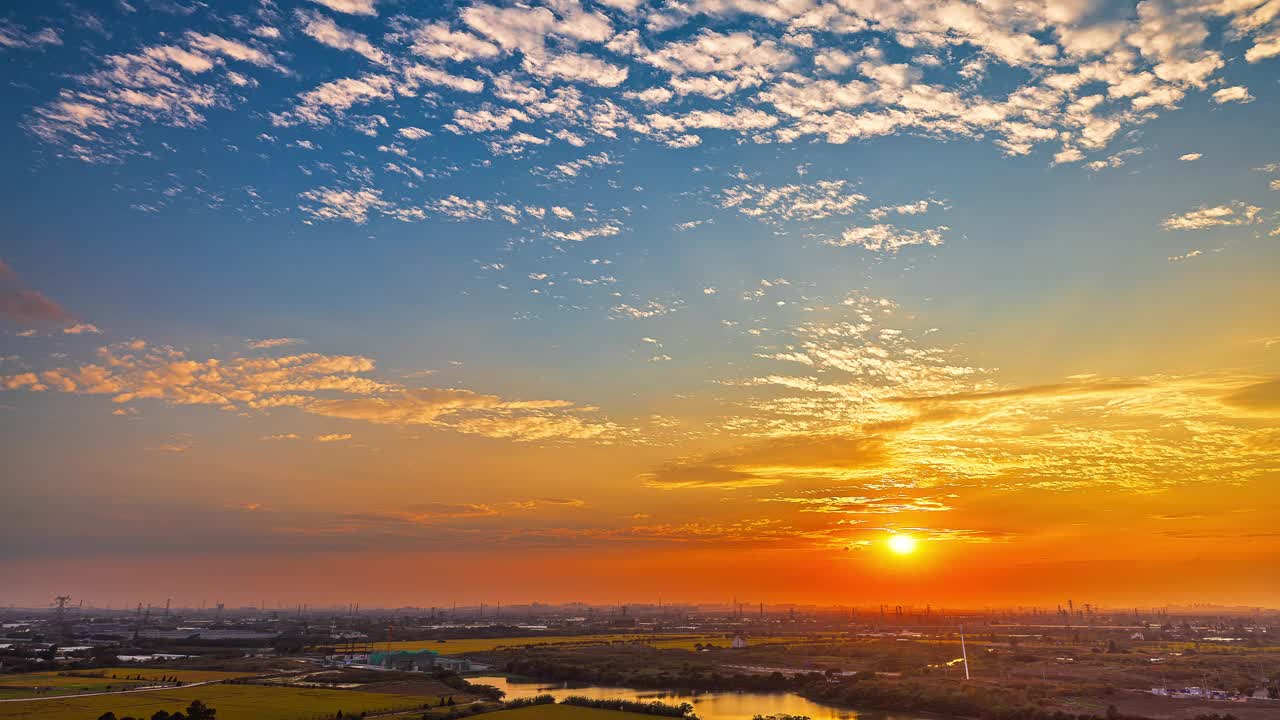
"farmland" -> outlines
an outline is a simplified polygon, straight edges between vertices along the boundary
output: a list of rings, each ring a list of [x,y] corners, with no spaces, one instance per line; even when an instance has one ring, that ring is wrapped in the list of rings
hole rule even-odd
[[[215,685],[139,693],[100,695],[72,698],[0,703],[0,719],[80,720],[98,717],[109,710],[119,716],[149,717],[158,710],[175,711],[186,707],[192,700],[199,699],[217,710],[219,720],[310,720],[321,716],[331,718],[339,709],[345,714],[407,709],[433,703],[435,698],[354,691],[250,685]]]
[[[162,679],[175,678],[184,684],[232,679],[246,676],[246,673],[190,670],[120,668],[104,668],[91,671],[50,672],[0,676],[0,699],[66,695],[91,692],[111,692],[156,685]]]

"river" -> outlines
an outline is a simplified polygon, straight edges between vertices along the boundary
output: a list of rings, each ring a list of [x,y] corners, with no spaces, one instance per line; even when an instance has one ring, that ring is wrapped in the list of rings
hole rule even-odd
[[[495,686],[507,693],[506,700],[550,694],[559,699],[573,695],[597,699],[620,699],[644,702],[659,701],[677,705],[684,702],[692,704],[700,720],[751,720],[756,715],[785,714],[807,716],[815,720],[920,720],[924,716],[908,714],[871,711],[858,711],[816,703],[792,693],[740,692],[690,692],[667,690],[643,690],[631,688],[588,685],[569,687],[562,683],[540,682],[515,682],[505,676],[467,676],[469,682]]]

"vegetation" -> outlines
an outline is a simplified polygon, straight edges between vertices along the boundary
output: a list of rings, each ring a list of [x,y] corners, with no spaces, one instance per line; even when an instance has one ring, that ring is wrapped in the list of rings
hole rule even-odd
[[[544,694],[526,698],[514,699],[503,704],[502,709],[506,710],[535,705],[555,704],[556,700],[554,696],[549,694]]]
[[[693,706],[688,703],[682,703],[678,706],[655,701],[647,703],[620,699],[595,699],[578,696],[570,696],[562,699],[562,704],[577,706],[642,714],[697,720],[693,712]]]
[[[503,710],[492,716],[493,720],[641,720],[645,717],[653,718],[653,716],[637,716],[611,710],[561,704],[540,704],[509,710]]]
[[[192,701],[188,706],[185,714],[180,711],[172,713],[162,710],[158,710],[150,716],[150,720],[214,720],[216,716],[216,709],[207,706],[201,701],[197,699]],[[101,715],[97,720],[145,720],[145,718],[135,718],[131,716],[125,716],[118,719],[114,712],[109,711]]]
[[[433,673],[433,677],[451,688],[495,701],[500,701],[505,695],[504,691],[494,686],[471,683],[456,672],[445,670],[438,670]]]
[[[419,709],[434,702],[437,698],[358,691],[252,685],[232,685],[216,684],[139,693],[87,696],[18,702],[0,703],[0,720],[91,720],[111,711],[118,718],[151,719],[158,711],[173,713],[198,699],[217,710],[216,720],[332,720],[340,710],[344,717]]]
[[[48,696],[73,695],[83,693],[113,692],[160,685],[180,686],[197,682],[220,682],[245,677],[247,673],[188,670],[120,668],[111,667],[99,669],[0,675],[0,699],[13,699]]]

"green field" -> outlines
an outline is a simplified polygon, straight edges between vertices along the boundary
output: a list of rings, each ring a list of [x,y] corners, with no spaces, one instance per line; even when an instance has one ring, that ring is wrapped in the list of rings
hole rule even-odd
[[[115,691],[150,685],[160,678],[175,677],[185,683],[212,681],[243,677],[248,673],[116,667],[90,671],[52,672],[6,675],[0,675],[0,699],[66,695],[84,692],[96,692]],[[103,677],[94,677],[100,673]]]
[[[339,709],[345,714],[405,709],[435,700],[410,696],[338,690],[293,688],[252,685],[224,685],[219,684],[150,692],[0,703],[0,719],[91,720],[110,710],[119,717],[130,716],[148,718],[158,710],[176,711],[184,708],[195,698],[216,709],[218,720],[311,720],[321,717],[331,718]]]

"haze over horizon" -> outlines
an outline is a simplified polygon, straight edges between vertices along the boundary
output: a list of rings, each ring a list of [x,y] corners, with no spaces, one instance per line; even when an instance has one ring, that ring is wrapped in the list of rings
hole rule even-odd
[[[1280,0],[783,0],[479,0],[442,3],[399,0],[13,2],[0,12],[0,145],[5,150],[0,306],[0,604],[38,605],[66,592],[101,605],[143,602],[419,606],[490,602],[643,601],[1000,606],[1085,602],[1114,607],[1199,603],[1279,607],[1280,503]]]

